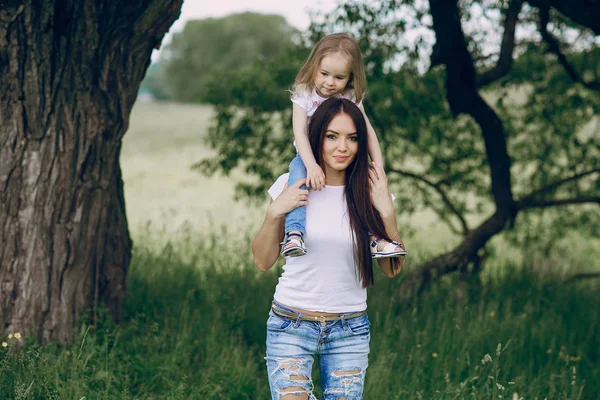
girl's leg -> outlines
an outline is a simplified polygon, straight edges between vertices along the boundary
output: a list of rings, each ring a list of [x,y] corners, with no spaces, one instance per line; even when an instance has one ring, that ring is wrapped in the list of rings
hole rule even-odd
[[[288,233],[292,231],[298,231],[304,235],[306,232],[306,206],[301,206],[291,211],[286,215],[285,222],[285,232]],[[288,182],[288,188],[301,179],[306,178],[307,174],[305,166],[298,153],[289,165],[290,171]],[[305,184],[300,188],[306,189]]]
[[[379,238],[373,235],[371,235],[369,240],[370,242],[371,255],[373,259],[381,258],[385,258],[398,257],[406,255],[407,251],[403,247],[401,243],[394,241],[389,242],[383,238]]]
[[[328,335],[329,340],[324,343],[323,349],[320,353],[320,369],[324,400],[358,400],[362,399],[364,384],[368,362],[370,335],[370,324],[366,314],[362,317],[339,321]]]
[[[306,231],[306,207],[302,206],[294,209],[287,214],[285,220],[285,237],[282,245],[281,254],[285,256],[293,256],[291,257],[301,256],[306,254],[306,249],[303,238]],[[306,169],[298,153],[290,164],[290,172],[288,180],[288,187],[292,185],[301,179],[306,178]],[[300,188],[306,189],[305,185]]]
[[[317,339],[315,331],[309,327],[310,322],[304,321],[295,321],[280,317],[270,311],[267,323],[267,340],[266,361],[272,400],[317,400],[313,394],[313,383],[311,377],[315,344]]]

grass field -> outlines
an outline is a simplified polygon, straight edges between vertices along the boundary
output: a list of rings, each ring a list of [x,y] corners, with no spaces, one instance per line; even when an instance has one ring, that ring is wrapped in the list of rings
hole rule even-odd
[[[124,138],[121,158],[128,218],[133,235],[144,230],[148,222],[156,229],[171,233],[183,228],[201,231],[216,229],[222,225],[245,227],[255,226],[264,210],[233,201],[234,179],[243,177],[235,174],[233,178],[220,176],[208,178],[190,169],[192,164],[212,154],[202,141],[207,131],[211,114],[211,107],[204,106],[162,103],[136,104],[131,115],[130,128]]]
[[[0,348],[0,399],[261,399],[269,399],[266,369],[264,363],[267,312],[280,268],[262,274],[253,267],[248,250],[231,254],[223,246],[218,236],[173,236],[168,243],[162,235],[149,233],[139,235],[130,272],[125,322],[119,327],[113,326],[105,314],[95,327],[83,326],[74,345],[60,348],[53,345],[41,347],[24,338],[18,339],[24,346],[15,346],[16,339],[7,339],[7,348]],[[598,342],[600,323],[598,285],[589,280],[566,285],[553,274],[537,275],[532,269],[506,264],[507,273],[500,279],[487,279],[483,287],[457,295],[455,279],[445,279],[433,285],[418,299],[400,300],[401,277],[390,281],[377,270],[375,286],[368,290],[372,340],[364,398],[369,400],[416,399],[596,399],[600,389],[600,349]],[[234,234],[245,250],[249,247],[248,239]],[[319,376],[316,368],[313,374],[318,393]]]

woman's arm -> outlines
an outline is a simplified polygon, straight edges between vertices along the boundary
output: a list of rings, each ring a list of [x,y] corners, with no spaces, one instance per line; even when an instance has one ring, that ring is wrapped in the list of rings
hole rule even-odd
[[[379,144],[377,136],[366,114],[362,103],[360,103],[359,107],[362,112],[364,117],[366,121],[368,137],[368,149],[369,155],[376,165],[383,167],[384,163],[381,148]]]
[[[375,162],[369,172],[371,184],[371,195],[374,207],[377,209],[383,221],[387,235],[392,239],[401,243],[403,248],[406,248],[399,235],[395,211],[393,205],[391,196],[387,184],[387,178],[382,168],[378,165]],[[400,263],[398,268],[394,269],[393,265],[390,258],[377,259],[379,265],[385,275],[391,278],[395,277],[400,272],[405,260],[405,256],[399,256]]]
[[[259,231],[253,240],[251,246],[255,264],[258,269],[263,272],[268,270],[275,264],[280,253],[280,242],[283,240],[285,215],[290,211],[300,206],[308,204],[308,190],[300,189],[300,186],[305,184],[305,179],[301,179],[290,187],[285,189],[275,200],[270,203],[267,209],[264,221]]]
[[[308,127],[306,111],[300,106],[294,102],[292,112],[293,132],[299,154],[307,170],[307,179],[306,184],[313,189],[320,190],[325,186],[325,176],[321,168],[315,159],[308,137]]]

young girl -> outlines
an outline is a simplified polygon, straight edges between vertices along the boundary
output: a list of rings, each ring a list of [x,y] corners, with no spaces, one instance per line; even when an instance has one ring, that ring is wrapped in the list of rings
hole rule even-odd
[[[373,164],[382,168],[384,164],[378,140],[374,130],[364,112],[362,102],[366,88],[366,81],[362,56],[356,41],[348,35],[339,33],[326,36],[318,42],[311,52],[307,60],[296,77],[292,91],[294,144],[297,150],[297,154],[290,164],[289,187],[299,180],[306,178],[306,186],[318,191],[322,190],[326,183],[326,177],[318,161],[314,158],[308,138],[307,131],[308,123],[317,108],[327,99],[333,97],[344,98],[352,101],[359,107],[367,123],[368,152]],[[284,240],[281,244],[281,255],[292,257],[303,256],[307,251],[304,241],[306,230],[306,207],[302,206],[295,209],[286,215]],[[396,257],[407,254],[400,243],[393,241],[389,242],[371,235],[370,244],[372,258]]]

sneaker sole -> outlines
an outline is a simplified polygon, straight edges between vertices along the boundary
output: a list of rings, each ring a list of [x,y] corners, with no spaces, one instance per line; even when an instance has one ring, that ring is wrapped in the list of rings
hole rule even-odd
[[[306,255],[306,251],[305,251],[300,248],[294,248],[296,249],[291,249],[285,252],[281,253],[281,255],[289,257],[297,257]]]
[[[398,252],[382,254],[378,254],[376,253],[372,254],[372,259],[385,258],[392,258],[394,257],[407,255],[407,252],[405,251],[398,251]]]

